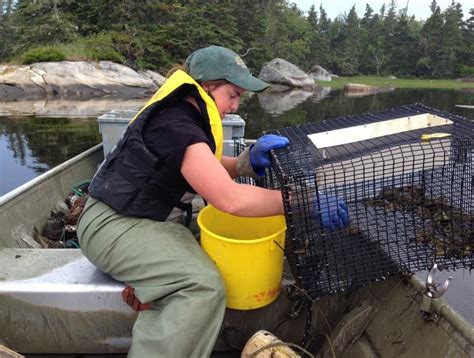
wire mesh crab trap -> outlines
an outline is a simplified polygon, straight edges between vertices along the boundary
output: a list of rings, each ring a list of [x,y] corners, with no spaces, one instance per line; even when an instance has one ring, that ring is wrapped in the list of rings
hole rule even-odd
[[[357,288],[401,272],[412,272],[431,269],[434,263],[445,269],[470,268],[474,267],[473,162],[473,122],[465,118],[429,108],[418,103],[373,114],[359,115],[290,127],[273,132],[290,138],[290,146],[272,152],[273,165],[265,180],[267,187],[280,188],[283,194],[285,213],[288,228],[286,254],[297,284],[313,298]],[[340,197],[347,203],[350,221],[348,227],[332,230],[326,229],[317,214],[323,194]]]

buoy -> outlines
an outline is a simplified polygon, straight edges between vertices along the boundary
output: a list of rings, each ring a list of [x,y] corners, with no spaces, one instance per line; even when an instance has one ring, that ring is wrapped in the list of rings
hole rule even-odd
[[[0,344],[0,357],[5,358],[24,358],[24,356],[18,353],[17,353],[10,349]]]
[[[253,335],[248,341],[242,351],[241,358],[295,358],[302,357],[298,354],[285,343],[269,332],[264,330],[260,330]]]

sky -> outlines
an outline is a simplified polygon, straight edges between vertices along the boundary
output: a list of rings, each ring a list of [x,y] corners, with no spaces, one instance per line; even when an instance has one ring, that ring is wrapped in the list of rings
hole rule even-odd
[[[319,7],[322,3],[323,7],[326,11],[330,19],[334,19],[336,16],[348,13],[352,6],[355,5],[358,17],[364,16],[366,4],[369,4],[377,14],[384,3],[385,3],[387,8],[390,1],[386,0],[333,0],[325,1],[303,0],[289,0],[289,3],[295,3],[302,11],[308,11],[310,6],[314,4],[319,13]],[[408,1],[408,15],[415,15],[416,20],[425,20],[431,15],[430,6],[432,0],[396,0],[398,10],[405,8]],[[466,19],[470,9],[474,7],[474,0],[461,0],[463,1],[458,1],[462,6],[464,17]],[[451,4],[452,0],[438,0],[436,1],[442,12]]]

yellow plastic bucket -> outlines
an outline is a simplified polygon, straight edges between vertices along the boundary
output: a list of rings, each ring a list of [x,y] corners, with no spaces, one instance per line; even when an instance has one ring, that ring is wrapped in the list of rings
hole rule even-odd
[[[253,218],[234,216],[220,211],[209,205],[198,214],[198,222],[201,232],[201,246],[216,264],[225,283],[227,298],[227,307],[235,309],[246,310],[262,307],[274,301],[280,293],[282,276],[286,226],[283,215]]]

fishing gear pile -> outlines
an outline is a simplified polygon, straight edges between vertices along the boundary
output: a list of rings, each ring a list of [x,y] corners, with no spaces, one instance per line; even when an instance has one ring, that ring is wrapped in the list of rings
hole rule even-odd
[[[68,210],[64,212],[59,210],[51,212],[50,216],[42,230],[41,233],[35,231],[35,240],[44,248],[80,248],[76,232],[76,228],[79,217],[83,210],[86,201],[89,196],[88,188],[91,180],[87,180],[74,185],[71,189],[71,191],[65,200]]]
[[[272,169],[267,171],[263,186],[282,190],[287,228],[286,255],[297,284],[312,298],[351,290],[402,272],[407,273],[431,269],[435,263],[442,269],[474,268],[474,217],[473,122],[463,117],[439,111],[420,104],[413,104],[383,111],[294,126],[271,132],[289,137],[290,146],[272,151]],[[322,225],[321,202],[329,196],[340,198],[348,205],[349,225],[343,228],[329,230]]]

